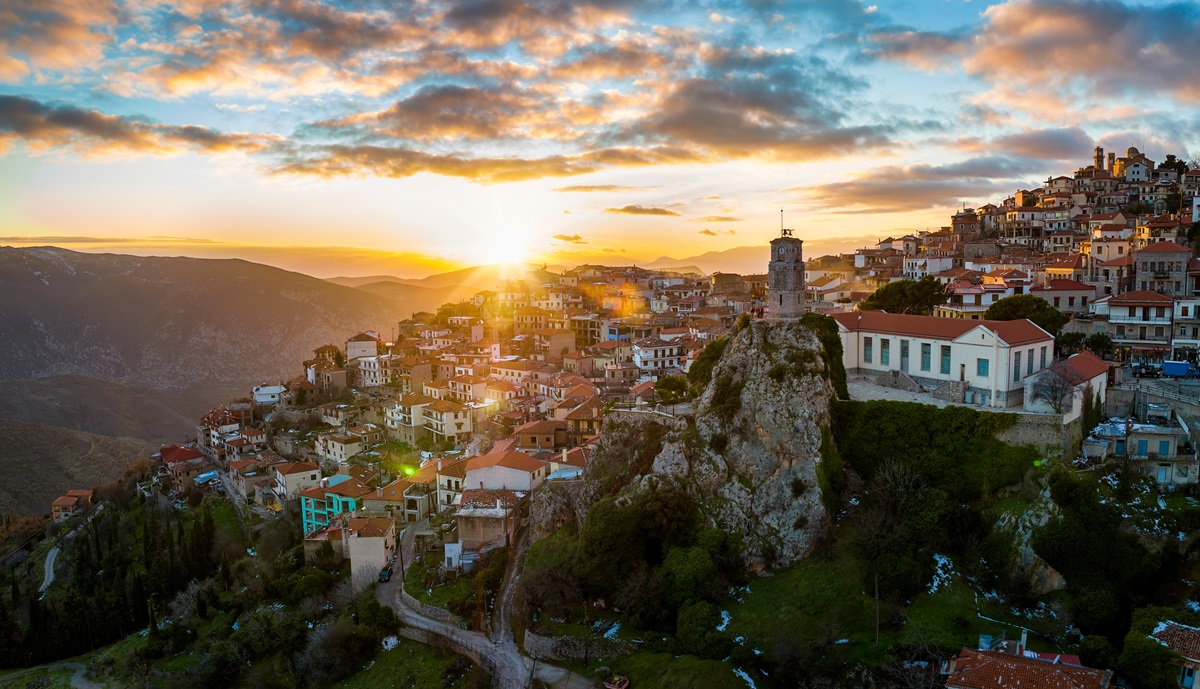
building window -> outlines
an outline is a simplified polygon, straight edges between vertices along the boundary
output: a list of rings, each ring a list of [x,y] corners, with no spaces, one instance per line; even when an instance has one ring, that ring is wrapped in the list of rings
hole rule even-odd
[[[884,337],[880,342],[880,364],[886,366],[890,364],[890,339]]]
[[[947,375],[950,373],[951,359],[951,347],[943,344],[940,351],[940,372]]]
[[[921,371],[930,371],[931,367],[931,344],[923,343],[921,346]]]
[[[1170,441],[1166,440],[1161,440],[1159,443],[1159,449],[1158,451],[1159,455],[1165,457],[1170,456]]]
[[[1042,346],[1040,352],[1040,364],[1039,369],[1043,369],[1046,368],[1047,362],[1047,346]]]
[[[989,359],[979,358],[977,361],[977,376],[984,377],[989,376]]]
[[[863,359],[865,363],[872,363],[873,349],[873,337],[864,337],[863,344]]]
[[[1014,352],[1013,380],[1013,382],[1019,382],[1020,378],[1021,360],[1021,352]]]

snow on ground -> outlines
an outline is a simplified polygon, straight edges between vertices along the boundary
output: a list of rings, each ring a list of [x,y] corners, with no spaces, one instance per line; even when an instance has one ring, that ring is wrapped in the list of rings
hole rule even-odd
[[[752,689],[756,689],[756,685],[752,678],[750,677],[748,673],[741,669],[739,668],[733,670],[734,674],[743,680]]]
[[[384,651],[391,650],[395,648],[399,645],[399,640],[397,636],[387,636],[382,641],[382,647]]]
[[[716,630],[720,632],[725,631],[732,618],[731,614],[725,610],[721,610],[721,621]]]
[[[934,594],[943,587],[949,585],[951,577],[954,573],[952,561],[946,556],[938,554],[934,554],[936,568],[928,590],[928,594]]]
[[[607,639],[615,639],[620,627],[620,623],[616,623],[610,628],[604,632],[603,637]]]

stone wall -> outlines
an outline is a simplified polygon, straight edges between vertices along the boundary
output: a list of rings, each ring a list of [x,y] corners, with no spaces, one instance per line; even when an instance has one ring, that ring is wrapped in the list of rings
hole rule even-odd
[[[565,636],[544,636],[525,630],[524,646],[528,655],[538,660],[559,659],[557,660],[592,658],[610,658],[622,656],[630,653],[630,647],[626,642],[602,637],[587,639]]]
[[[424,603],[409,594],[401,588],[401,594],[406,605],[407,605],[426,617],[449,624],[458,625],[463,619],[444,609]]]
[[[1061,415],[1045,414],[1028,414],[1020,413],[1018,423],[997,435],[998,439],[1010,445],[1031,445],[1037,447],[1042,454],[1048,458],[1069,462],[1075,459],[1079,445],[1082,439],[1082,420],[1078,419],[1063,425]]]

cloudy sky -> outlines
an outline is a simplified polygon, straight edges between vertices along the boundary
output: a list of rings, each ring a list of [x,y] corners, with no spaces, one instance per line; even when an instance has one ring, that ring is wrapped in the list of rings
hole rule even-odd
[[[780,208],[812,249],[845,249],[896,231],[943,225],[954,208],[994,199],[1089,163],[1094,144],[1121,151],[1134,144],[1153,158],[1200,153],[1200,9],[1193,3],[1052,0],[970,1],[756,0],[700,3],[647,0],[447,0],[318,2],[314,0],[0,0],[0,244],[51,243],[83,250],[246,257],[323,275],[383,272],[414,277],[462,265],[522,260],[627,262],[686,256],[762,243],[777,234]]]

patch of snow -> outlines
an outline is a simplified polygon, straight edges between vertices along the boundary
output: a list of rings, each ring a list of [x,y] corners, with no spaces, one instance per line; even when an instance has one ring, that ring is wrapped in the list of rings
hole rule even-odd
[[[388,651],[394,649],[400,644],[398,636],[386,636],[382,641],[382,647],[384,651]]]
[[[620,627],[620,623],[615,623],[611,628],[604,632],[603,637],[607,639],[615,639]]]
[[[835,642],[836,645],[846,644],[850,643],[850,639],[846,638],[843,638],[836,641]]]
[[[733,670],[734,674],[740,678],[752,689],[756,689],[756,685],[752,678],[750,677],[748,673],[741,669],[739,668]]]
[[[931,582],[928,589],[928,594],[934,594],[943,587],[949,585],[951,577],[954,573],[952,561],[946,556],[938,554],[934,554],[936,568]]]
[[[1196,613],[1200,613],[1200,601],[1187,600],[1184,605],[1187,609],[1192,612]]]
[[[721,622],[716,628],[717,631],[721,632],[725,631],[732,618],[731,614],[725,610],[721,610]]]

